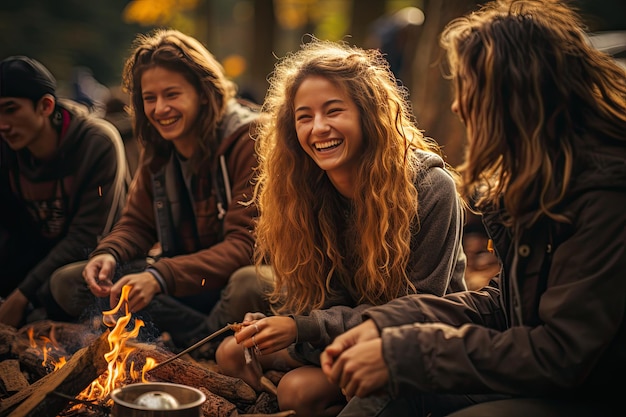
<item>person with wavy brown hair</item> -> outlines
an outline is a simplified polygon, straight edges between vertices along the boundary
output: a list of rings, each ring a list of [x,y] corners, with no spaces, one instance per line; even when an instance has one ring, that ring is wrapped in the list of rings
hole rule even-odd
[[[465,122],[469,146],[461,170],[465,200],[476,202],[503,267],[499,278],[483,289],[436,297],[420,294],[403,297],[364,312],[365,322],[335,339],[322,355],[322,370],[353,398],[340,416],[573,416],[578,417],[623,415],[624,405],[614,389],[614,376],[626,372],[626,88],[626,73],[610,56],[591,47],[577,11],[560,0],[511,0],[491,2],[479,10],[448,23],[441,37],[455,91],[452,108]],[[381,400],[380,391],[392,397]]]
[[[263,107],[269,118],[259,129],[256,148],[260,161],[256,182],[255,197],[260,213],[255,229],[257,243],[255,252],[260,275],[271,275],[274,286],[270,297],[276,315],[264,318],[250,314],[243,330],[219,346],[216,358],[223,373],[241,377],[257,389],[261,389],[258,369],[245,364],[243,347],[255,349],[262,368],[288,370],[276,388],[280,409],[294,409],[299,416],[336,415],[346,401],[338,386],[328,383],[319,366],[319,352],[337,335],[360,322],[361,312],[374,305],[381,305],[403,295],[421,292],[439,296],[466,288],[462,277],[466,261],[461,246],[463,207],[455,187],[455,174],[445,164],[437,144],[418,129],[410,108],[407,91],[399,86],[382,54],[376,50],[366,50],[340,43],[313,39],[275,65]]]
[[[258,108],[236,98],[236,85],[226,77],[219,62],[200,41],[177,30],[159,29],[151,33],[137,35],[132,53],[125,62],[122,86],[129,95],[134,131],[142,146],[142,152],[124,211],[112,230],[90,254],[87,264],[68,265],[67,270],[52,278],[56,285],[55,298],[68,313],[78,317],[92,306],[94,297],[106,299],[110,307],[117,305],[124,285],[132,286],[127,300],[129,310],[141,316],[159,332],[168,332],[177,349],[185,348],[227,324],[242,320],[250,305],[261,307],[267,304],[256,282],[236,272],[241,268],[253,263],[254,238],[252,231],[257,211],[255,205],[247,203],[254,190],[252,180],[257,161],[251,136],[259,116]]]

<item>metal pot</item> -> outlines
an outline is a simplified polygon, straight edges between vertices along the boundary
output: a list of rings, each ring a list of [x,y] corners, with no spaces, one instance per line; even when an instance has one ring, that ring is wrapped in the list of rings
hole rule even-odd
[[[202,417],[201,406],[206,400],[206,396],[198,389],[179,384],[167,383],[134,383],[116,389],[110,394],[114,402],[111,411],[111,417]]]

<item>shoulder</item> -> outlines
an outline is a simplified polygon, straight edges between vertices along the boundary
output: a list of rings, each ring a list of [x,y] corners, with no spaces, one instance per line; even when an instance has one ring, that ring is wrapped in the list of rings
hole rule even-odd
[[[451,172],[447,169],[442,158],[438,155],[430,152],[420,151],[415,152],[417,174],[416,174],[415,185],[419,193],[423,191],[427,191],[431,192],[434,190],[443,193],[453,192],[456,196],[456,188],[454,179]]]
[[[123,142],[120,133],[113,124],[95,115],[73,114],[71,124],[67,134],[75,137],[74,141],[79,141],[83,146],[103,148],[123,149]]]
[[[243,136],[243,132],[249,134],[251,125],[253,125],[259,119],[259,113],[258,108],[241,101],[232,99],[229,103],[225,114],[220,124],[220,130],[222,137],[223,135],[222,141],[234,140],[239,137]]]

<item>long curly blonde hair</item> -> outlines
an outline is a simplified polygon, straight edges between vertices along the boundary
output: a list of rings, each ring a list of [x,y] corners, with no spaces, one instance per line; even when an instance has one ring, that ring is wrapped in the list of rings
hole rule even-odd
[[[500,206],[501,197],[510,224],[523,217],[531,224],[544,215],[559,221],[569,221],[557,208],[566,195],[574,177],[577,158],[595,146],[590,140],[623,142],[626,138],[626,73],[610,56],[593,48],[584,32],[584,27],[575,9],[562,1],[548,0],[509,1],[492,1],[478,11],[450,22],[442,33],[441,44],[446,51],[461,116],[468,127],[469,143],[464,164],[458,168],[463,177],[465,196],[479,195],[478,206]]]
[[[377,50],[365,50],[338,42],[323,41],[313,38],[296,52],[289,54],[276,64],[262,109],[269,114],[268,122],[261,126],[257,140],[259,164],[255,193],[255,200],[261,213],[256,226],[256,264],[270,263],[275,271],[275,286],[271,298],[277,311],[298,314],[322,307],[331,295],[332,279],[339,279],[342,285],[349,285],[363,303],[380,304],[415,290],[407,275],[411,236],[418,224],[418,196],[414,183],[419,169],[414,150],[421,149],[441,153],[435,142],[425,137],[417,127],[409,104],[407,91],[399,85],[383,56]],[[325,173],[301,148],[296,134],[294,108],[294,96],[304,79],[311,76],[322,76],[346,91],[358,107],[361,117],[364,145],[361,164],[357,174],[351,211],[346,220],[345,205]],[[342,247],[339,230],[347,223],[350,230],[350,247]]]

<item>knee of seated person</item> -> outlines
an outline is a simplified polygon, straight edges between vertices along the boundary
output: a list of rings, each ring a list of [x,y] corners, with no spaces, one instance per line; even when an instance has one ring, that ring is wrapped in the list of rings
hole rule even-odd
[[[245,300],[258,295],[263,294],[266,290],[264,283],[258,276],[254,266],[250,265],[250,266],[243,267],[237,270],[230,276],[228,286],[233,289],[233,295]]]
[[[242,347],[236,343],[234,336],[228,336],[219,345],[215,354],[215,360],[222,373],[229,375],[233,375],[242,364],[243,363],[242,354]]]
[[[281,379],[277,387],[277,399],[280,410],[296,410],[299,416],[302,412],[311,413],[315,416],[317,410],[325,407],[324,398],[320,398],[319,393],[315,386],[315,381],[310,378],[308,373],[299,372],[300,367],[286,373]]]
[[[54,271],[50,278],[50,292],[55,302],[69,315],[76,317],[82,312],[82,306],[75,305],[74,300],[77,298],[73,295],[85,285],[82,273],[87,261],[79,261],[61,267]]]

